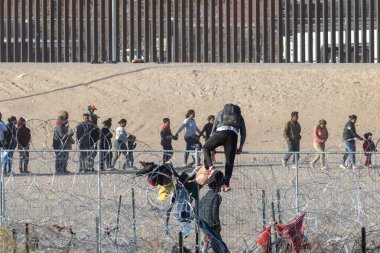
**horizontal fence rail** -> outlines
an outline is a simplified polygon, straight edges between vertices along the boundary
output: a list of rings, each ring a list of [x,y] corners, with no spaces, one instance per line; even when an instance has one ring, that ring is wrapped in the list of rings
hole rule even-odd
[[[262,0],[118,0],[0,0],[0,62],[129,62],[136,58],[146,62],[291,62],[344,63],[342,62],[367,63],[378,62],[380,47],[380,0],[288,0],[284,1]]]

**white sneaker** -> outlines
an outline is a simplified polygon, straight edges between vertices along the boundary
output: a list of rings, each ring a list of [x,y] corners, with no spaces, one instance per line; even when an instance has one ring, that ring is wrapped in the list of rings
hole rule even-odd
[[[347,169],[347,167],[345,165],[341,164],[340,167],[342,169]]]
[[[352,167],[353,170],[358,169],[358,167],[354,165]]]
[[[298,167],[295,165],[296,164],[292,165],[292,169],[296,169]]]
[[[326,166],[323,166],[319,169],[324,170],[328,169],[327,168]]]
[[[282,165],[283,167],[287,167],[287,162],[284,160],[282,160]]]

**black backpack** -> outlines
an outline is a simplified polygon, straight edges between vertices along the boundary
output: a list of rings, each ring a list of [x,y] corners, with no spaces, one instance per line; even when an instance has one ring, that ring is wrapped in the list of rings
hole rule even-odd
[[[226,104],[224,107],[221,120],[224,125],[229,126],[236,127],[240,127],[241,125],[242,119],[240,107],[236,105],[232,104]]]

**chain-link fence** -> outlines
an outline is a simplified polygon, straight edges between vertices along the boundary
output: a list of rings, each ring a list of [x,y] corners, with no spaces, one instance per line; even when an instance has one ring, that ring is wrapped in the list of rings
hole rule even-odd
[[[162,164],[162,151],[132,151],[135,163],[130,165],[130,155],[123,153],[113,169],[100,170],[100,151],[93,151],[93,171],[79,172],[80,154],[76,151],[70,151],[67,169],[72,173],[55,173],[55,151],[45,150],[30,150],[29,163],[29,173],[19,173],[16,169],[18,165],[18,154],[14,152],[12,173],[1,173],[1,226],[2,252],[6,252],[26,250],[38,252],[52,251],[57,252],[171,252],[173,246],[178,245],[178,234],[184,224],[176,220],[176,207],[171,210],[171,218],[167,224],[167,210],[171,203],[170,196],[161,202],[158,198],[158,189],[150,185],[144,177],[135,175],[142,167],[139,162],[144,161]],[[271,225],[275,222],[287,224],[296,218],[299,213],[306,212],[305,227],[305,234],[311,244],[322,252],[359,252],[362,245],[361,227],[366,227],[366,247],[368,252],[379,251],[380,219],[378,154],[373,154],[373,168],[341,169],[340,165],[343,154],[339,152],[326,152],[327,168],[323,170],[311,167],[309,163],[317,153],[301,153],[299,162],[282,167],[282,159],[285,153],[277,152],[246,152],[236,157],[234,170],[231,182],[231,191],[221,193],[222,199],[220,210],[222,225],[222,237],[232,252],[253,252],[256,248],[256,240],[265,226]],[[173,166],[177,172],[192,172],[195,165],[183,166],[183,152],[175,151],[172,160]],[[185,246],[193,251],[197,249],[195,218],[191,223],[191,233],[183,242]],[[224,154],[218,153],[216,157],[216,167],[224,172]],[[363,164],[364,154],[356,153],[357,165]],[[201,152],[189,151],[193,157],[202,156]],[[200,190],[201,198],[208,191],[206,186]],[[126,161],[130,166],[123,168]]]

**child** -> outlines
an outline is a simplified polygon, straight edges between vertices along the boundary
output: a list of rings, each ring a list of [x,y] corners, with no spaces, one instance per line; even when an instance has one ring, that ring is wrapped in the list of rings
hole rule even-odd
[[[212,232],[217,236],[219,240],[222,240],[220,233],[221,231],[221,224],[219,214],[219,209],[221,204],[222,198],[219,193],[221,192],[221,188],[223,184],[223,179],[224,177],[222,171],[215,171],[210,178],[211,182],[208,186],[209,186],[209,190],[204,197],[200,200],[199,205],[199,218],[206,222]],[[219,252],[217,245],[215,245],[213,240],[209,241],[211,240],[207,236],[205,239],[206,245],[210,242],[210,246],[205,248],[211,248],[215,252]]]
[[[134,164],[134,154],[133,150],[135,149],[137,145],[136,140],[136,136],[132,135],[128,135],[127,140],[128,155],[127,156],[128,167],[131,168],[133,168]]]
[[[163,157],[163,161],[164,163],[170,160],[173,155],[172,139],[173,140],[177,140],[176,136],[172,135],[172,133],[170,127],[170,119],[168,118],[164,118],[163,120],[163,124],[162,128],[160,132],[161,140],[161,145],[163,148],[164,152]]]
[[[199,135],[199,138],[203,136],[205,139],[206,142],[209,138],[211,134],[214,123],[215,117],[214,115],[209,115],[207,119],[208,121],[208,123],[204,125],[204,126],[202,130]]]
[[[26,122],[24,118],[20,117],[18,121],[17,122],[17,138],[19,154],[20,158],[19,167],[20,173],[31,173],[28,171],[29,155],[29,147],[31,139],[31,133],[30,129],[26,127]]]
[[[372,156],[371,152],[377,152],[376,147],[372,139],[372,133],[369,132],[364,134],[364,138],[365,140],[363,144],[363,150],[365,153],[366,158],[365,163],[365,167],[372,168],[371,156]]]
[[[208,123],[204,125],[204,126],[200,134],[199,133],[199,138],[203,136],[205,138],[205,142],[206,141],[210,138],[211,134],[215,119],[215,116],[213,115],[209,115],[207,119],[208,121]],[[212,162],[216,163],[216,153],[214,150],[211,155]],[[205,132],[205,136],[204,134]]]

